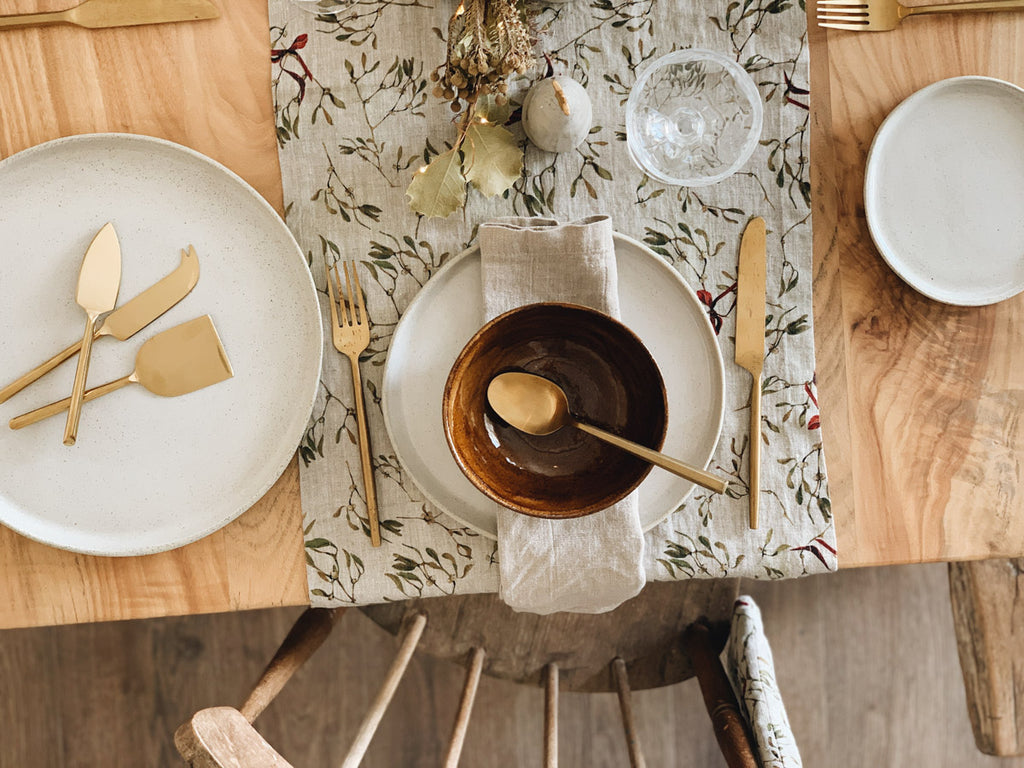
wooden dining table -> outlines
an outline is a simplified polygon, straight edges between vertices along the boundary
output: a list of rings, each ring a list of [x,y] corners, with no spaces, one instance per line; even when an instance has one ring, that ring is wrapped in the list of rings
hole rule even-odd
[[[1024,556],[1024,515],[1017,514],[1017,491],[1024,486],[1024,296],[981,308],[951,307],[925,298],[903,284],[879,256],[867,232],[862,193],[865,159],[874,133],[887,113],[913,91],[944,77],[980,73],[1024,84],[1024,13],[914,18],[888,33],[827,32],[816,27],[809,7],[811,146],[814,247],[814,320],[820,407],[841,568]],[[233,169],[282,212],[283,204],[271,90],[267,0],[220,2],[222,17],[213,21],[91,31],[68,27],[0,31],[0,157],[58,137],[94,132],[129,132],[161,137],[192,147]],[[297,463],[293,462],[262,500],[226,528],[184,548],[145,557],[107,558],[75,554],[33,542],[0,525],[0,628],[241,610],[308,603]],[[62,8],[60,0],[0,0],[0,14]]]

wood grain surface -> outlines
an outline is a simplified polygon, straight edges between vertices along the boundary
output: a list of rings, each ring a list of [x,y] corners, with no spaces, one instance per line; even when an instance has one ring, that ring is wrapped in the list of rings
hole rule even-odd
[[[919,296],[900,282],[874,251],[863,219],[863,163],[873,134],[887,112],[913,91],[944,76],[986,74],[1024,83],[1024,14],[910,19],[893,32],[872,34],[809,30],[812,67],[812,182],[814,186],[815,314],[819,390],[841,566],[1024,555],[1024,515],[1015,515],[1024,434],[1018,416],[1024,401],[1024,307],[1020,298],[982,309],[949,308]],[[158,136],[186,144],[222,162],[247,180],[280,210],[282,198],[269,87],[266,0],[222,2],[222,19],[198,23],[92,31],[61,27],[6,31],[0,40],[0,156],[58,137],[94,131],[124,131]],[[0,627],[9,627],[229,610],[306,602],[297,471],[294,462],[263,500],[231,526],[187,548],[155,556],[114,560],[68,554],[34,543],[0,527]],[[0,14],[61,8],[60,0],[0,0]]]
[[[983,309],[951,307],[929,300],[904,285],[877,254],[866,227],[862,192],[866,154],[876,130],[889,111],[910,94],[937,79],[977,73],[1024,84],[1024,13],[1004,13],[912,18],[890,33],[827,32],[827,57],[830,117],[821,114],[822,100],[815,101],[815,127],[831,122],[832,164],[819,152],[811,166],[819,176],[814,221],[816,241],[815,316],[820,398],[841,566],[1018,556],[1024,553],[1024,518],[1017,492],[1022,480],[1021,454],[1024,449],[1024,295]],[[819,67],[827,64],[812,40]]]
[[[1024,758],[995,759],[978,752],[971,734],[953,631],[945,564],[855,570],[782,582],[743,583],[762,610],[778,681],[806,768],[1024,768]],[[146,621],[95,623],[0,632],[0,766],[15,768],[175,768],[181,764],[170,735],[199,709],[241,702],[301,610],[285,608]],[[338,767],[396,652],[399,641],[355,610],[345,614],[329,639],[257,721],[257,730],[294,766]],[[464,659],[455,664],[418,651],[367,753],[364,768],[439,768],[465,680]],[[460,763],[464,768],[510,768],[543,766],[543,693],[539,688],[486,677],[481,680]],[[676,685],[632,693],[632,708],[648,768],[725,768],[696,679]],[[567,768],[626,768],[630,761],[616,695],[561,693],[559,704],[559,763]]]
[[[185,144],[225,164],[249,182],[280,211],[282,198],[270,89],[269,26],[265,0],[234,0],[219,3],[223,16],[213,21],[92,31],[63,27],[6,31],[0,34],[0,152],[4,157],[44,141],[80,133],[118,131],[152,135]],[[99,558],[68,553],[32,542],[0,526],[0,628],[229,610],[307,602],[303,554],[297,464],[293,461],[279,481],[256,506],[228,527],[192,545],[170,552],[139,558]],[[0,14],[61,8],[60,0],[0,0]]]
[[[1024,756],[1024,669],[1021,664],[1024,653],[1024,559],[1014,559],[949,564],[949,587],[959,655],[967,697],[967,707],[977,747],[984,753],[1001,756]]]

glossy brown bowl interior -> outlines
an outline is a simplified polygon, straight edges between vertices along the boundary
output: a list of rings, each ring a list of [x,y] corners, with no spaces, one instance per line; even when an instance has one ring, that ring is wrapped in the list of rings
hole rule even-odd
[[[579,430],[568,427],[546,436],[530,436],[504,423],[487,404],[486,391],[491,378],[506,371],[524,371],[548,378],[564,389],[572,416],[659,450],[667,430],[667,402],[663,381],[653,358],[636,335],[619,322],[595,310],[567,304],[547,303],[527,305],[499,316],[483,327],[466,345],[449,374],[444,394],[443,417],[448,446],[462,471],[477,488],[503,506],[535,517],[568,518],[591,514],[612,505],[635,489],[651,469],[650,465]]]

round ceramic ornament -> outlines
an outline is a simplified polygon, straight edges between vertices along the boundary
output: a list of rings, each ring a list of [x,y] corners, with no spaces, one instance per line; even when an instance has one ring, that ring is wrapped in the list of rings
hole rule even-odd
[[[581,84],[566,75],[542,79],[532,87],[524,99],[522,109],[522,123],[527,136],[534,145],[543,150],[555,153],[568,151],[578,146],[589,134],[592,124],[592,106],[590,98]]]

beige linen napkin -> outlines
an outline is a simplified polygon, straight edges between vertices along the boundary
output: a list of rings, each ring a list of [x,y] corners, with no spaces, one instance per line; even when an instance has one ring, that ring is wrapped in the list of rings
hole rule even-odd
[[[501,598],[515,610],[544,614],[562,611],[593,613],[607,612],[638,593],[646,581],[643,565],[644,543],[638,512],[637,492],[610,508],[583,518],[556,521],[533,518],[499,506],[497,520]],[[612,226],[608,216],[595,216],[566,224],[544,218],[502,218],[482,225],[479,232],[485,321],[528,303],[553,301],[585,305],[617,318],[619,314],[617,277]]]

